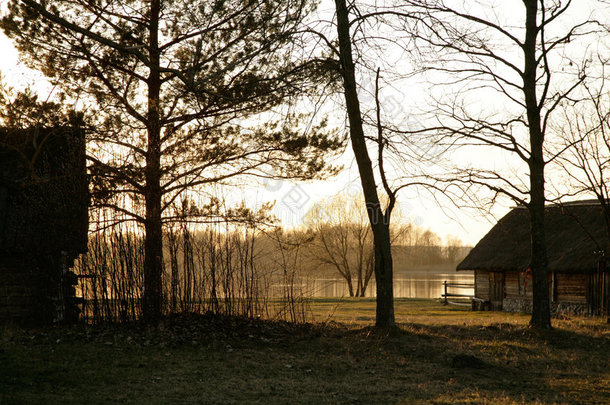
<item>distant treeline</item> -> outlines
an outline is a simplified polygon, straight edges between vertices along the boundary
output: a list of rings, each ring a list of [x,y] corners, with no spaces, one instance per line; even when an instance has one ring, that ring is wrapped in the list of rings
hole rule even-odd
[[[395,267],[396,270],[407,270],[414,267],[438,266],[455,267],[470,251],[473,247],[466,246],[420,245],[410,246],[399,245],[392,248]]]

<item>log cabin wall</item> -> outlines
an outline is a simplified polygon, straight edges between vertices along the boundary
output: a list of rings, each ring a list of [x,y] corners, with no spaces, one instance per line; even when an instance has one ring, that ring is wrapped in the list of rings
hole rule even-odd
[[[600,261],[598,270],[589,274],[586,281],[586,296],[587,300],[586,305],[588,314],[599,316],[606,316],[610,323],[610,274],[608,271],[605,261]]]
[[[33,326],[51,322],[57,319],[56,309],[60,283],[59,275],[49,272],[47,268],[39,266],[34,260],[14,255],[9,256],[3,255],[0,259],[0,323],[16,323],[27,326]]]
[[[586,296],[587,274],[567,274],[557,273],[555,281],[555,301],[559,303],[569,302],[585,304],[587,301]]]
[[[486,301],[490,299],[490,272],[481,270],[475,270],[475,297]]]
[[[523,298],[525,294],[523,294],[523,287],[521,278],[519,272],[505,272],[505,298],[512,298],[514,299],[519,298]]]
[[[532,303],[532,282],[528,275],[524,272],[513,271],[505,272],[505,297],[503,301],[502,310],[509,312],[526,312],[531,311]]]
[[[0,257],[0,321],[11,321],[19,319],[25,319],[32,315],[28,309],[33,307],[30,302],[31,297],[34,296],[31,285],[31,280],[23,273],[26,273],[24,263],[15,257]]]
[[[587,297],[586,292],[590,277],[586,274],[549,273],[549,285],[552,311],[556,313],[564,313],[583,314],[587,313]],[[504,297],[502,301],[502,310],[510,312],[532,312],[532,280],[525,272],[511,271],[503,272],[504,280]],[[475,297],[480,300],[489,301],[492,297],[492,272],[477,270],[475,274]],[[501,273],[495,272],[493,280]]]
[[[31,325],[73,320],[76,309],[67,293],[71,293],[73,282],[68,271],[76,257],[87,250],[88,210],[89,197],[85,161],[85,140],[83,131],[76,128],[63,128],[0,129],[0,323],[9,322]]]
[[[492,310],[502,310],[505,297],[505,287],[504,272],[500,271],[493,271],[489,273],[490,289],[490,306]]]
[[[519,272],[513,271],[504,272],[504,297],[502,303],[502,310],[510,312],[520,312],[527,311],[531,305],[529,302],[528,298],[525,294],[527,283],[523,283],[523,278]]]
[[[551,300],[551,311],[554,313],[560,313],[583,314],[587,313],[586,283],[588,278],[587,274],[577,274],[557,273],[551,272],[549,275],[549,296]],[[505,277],[506,283],[506,297],[503,304],[503,309],[512,312],[531,312],[532,308],[532,281],[524,273],[516,272],[507,272]]]

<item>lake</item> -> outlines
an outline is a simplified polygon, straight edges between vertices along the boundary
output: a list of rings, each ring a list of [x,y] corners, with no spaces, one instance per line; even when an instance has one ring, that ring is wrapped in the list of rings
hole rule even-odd
[[[394,280],[394,296],[397,298],[440,298],[444,291],[443,281],[451,283],[465,283],[470,284],[474,283],[474,276],[472,272],[454,272],[452,273],[406,273],[396,274]],[[337,298],[349,296],[347,284],[343,278],[328,278],[301,279],[301,285],[305,290],[307,295],[314,297],[330,297]],[[451,288],[448,293],[474,295],[474,288]],[[375,281],[372,279],[367,288],[365,297],[375,297]]]

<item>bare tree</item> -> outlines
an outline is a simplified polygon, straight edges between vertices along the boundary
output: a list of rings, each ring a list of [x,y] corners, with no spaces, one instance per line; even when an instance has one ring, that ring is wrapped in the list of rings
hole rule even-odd
[[[310,0],[290,1],[140,1],[121,0],[53,2],[29,0],[14,0],[9,3],[9,13],[2,19],[1,27],[14,41],[29,66],[42,72],[61,90],[63,99],[88,111],[89,135],[89,157],[94,199],[98,207],[109,208],[141,224],[146,234],[145,245],[144,318],[153,322],[161,316],[163,303],[162,284],[163,261],[162,223],[173,219],[171,204],[187,191],[211,184],[226,183],[236,176],[244,175],[310,178],[330,173],[321,154],[338,149],[340,143],[323,122],[316,124],[303,115],[291,112],[278,121],[271,112],[300,94],[315,92],[328,81],[325,66],[317,61],[298,62],[292,52],[298,48],[296,33],[303,18],[312,9]],[[265,117],[255,119],[262,112],[268,113]]]
[[[310,252],[311,259],[315,262],[331,266],[345,279],[350,297],[363,297],[373,274],[373,252],[371,231],[366,211],[361,201],[339,194],[329,200],[320,202],[310,209],[305,217],[304,222],[312,232],[314,236]]]
[[[577,6],[571,1],[523,0],[521,5],[511,4],[511,13],[499,10],[495,2],[478,2],[475,8],[466,3],[458,3],[441,0],[405,1],[413,9],[404,19],[408,30],[417,38],[418,46],[435,83],[442,85],[443,94],[437,97],[433,109],[435,123],[423,134],[436,133],[440,143],[464,150],[474,147],[480,158],[436,179],[452,180],[467,192],[484,188],[490,192],[489,202],[493,204],[499,196],[506,196],[529,209],[531,236],[531,268],[533,276],[533,310],[530,325],[537,328],[551,328],[544,219],[545,207],[545,167],[562,150],[551,150],[545,137],[559,105],[580,87],[585,76],[583,71],[572,66],[563,57],[574,52],[582,55],[591,36],[599,28],[588,15],[576,17],[573,12]],[[521,161],[524,167],[499,168],[493,157],[504,159],[507,153],[512,162]],[[492,159],[485,159],[484,153],[489,153]]]
[[[603,210],[608,237],[607,245],[601,248],[610,253],[610,176],[610,94],[607,88],[607,75],[605,71],[609,61],[598,55],[598,60],[601,66],[601,71],[599,75],[590,75],[583,85],[584,97],[565,101],[562,106],[563,118],[553,125],[553,131],[559,135],[559,142],[567,151],[556,160],[567,178],[568,193],[575,195],[583,195],[594,196],[599,202]]]
[[[390,223],[399,191],[409,186],[422,185],[422,182],[413,182],[407,172],[397,175],[397,169],[410,165],[409,140],[393,128],[401,127],[400,119],[394,122],[385,115],[381,92],[384,81],[381,74],[382,68],[391,78],[387,83],[391,83],[404,77],[391,68],[385,51],[392,53],[408,51],[409,39],[392,25],[398,16],[404,16],[404,7],[383,5],[375,3],[335,0],[335,17],[330,24],[325,19],[310,25],[306,31],[311,34],[316,47],[323,50],[317,60],[326,60],[329,66],[334,66],[341,79],[341,87],[332,89],[341,95],[347,118],[350,140],[361,183],[374,246],[374,270],[376,281],[376,326],[386,328],[394,325],[393,294],[393,267],[390,231]],[[329,25],[334,32],[330,32]]]
[[[348,120],[351,145],[357,164],[369,221],[373,236],[374,256],[374,268],[376,283],[376,326],[382,328],[391,327],[395,322],[393,298],[393,266],[391,246],[390,227],[391,216],[397,200],[397,189],[391,187],[387,179],[384,164],[384,148],[386,144],[380,119],[380,105],[377,91],[379,87],[379,69],[376,78],[376,121],[378,133],[372,140],[377,144],[376,161],[381,182],[381,189],[379,189],[367,143],[371,138],[365,135],[365,122],[359,98],[353,47],[354,41],[354,32],[362,20],[354,2],[348,7],[346,0],[335,0],[336,20],[338,47],[332,47],[335,56],[339,58],[339,69],[343,84],[342,88]],[[388,199],[387,205],[382,204],[380,197],[382,189]]]
[[[449,235],[446,239],[445,246],[445,251],[444,258],[448,264],[455,266],[462,260],[464,259],[465,255],[469,248],[465,246],[461,239],[453,235]]]
[[[563,118],[556,123],[553,129],[560,137],[560,143],[567,151],[557,159],[557,164],[567,180],[568,194],[576,196],[594,196],[600,205],[606,232],[605,241],[593,240],[598,246],[599,261],[598,274],[593,276],[599,281],[592,283],[591,300],[598,300],[600,315],[606,315],[610,324],[610,302],[608,298],[610,291],[608,268],[608,259],[610,255],[610,93],[607,86],[607,69],[609,60],[606,55],[599,54],[593,60],[597,60],[599,69],[597,74],[589,74],[583,86],[583,98],[568,100],[562,106]]]
[[[267,269],[271,277],[275,279],[281,288],[281,294],[283,307],[279,311],[279,316],[284,319],[294,322],[303,322],[307,319],[306,308],[307,310],[305,292],[297,281],[297,276],[301,274],[304,263],[305,250],[309,248],[312,238],[309,233],[296,230],[286,232],[280,227],[275,227],[265,233],[266,240],[271,242],[272,250],[266,252],[266,256],[264,260],[267,264]]]
[[[374,273],[374,251],[372,234],[367,212],[361,196],[351,196],[340,193],[313,206],[307,213],[304,219],[304,223],[311,232],[313,238],[309,251],[312,261],[330,266],[335,270],[346,280],[349,296],[364,297],[370,281]],[[403,245],[407,242],[415,242],[422,233],[432,241],[431,234],[440,243],[440,238],[430,231],[420,232],[419,228],[412,224],[404,224],[404,219],[399,209],[393,213],[394,219],[390,227],[390,240],[393,245]],[[381,202],[387,205],[387,198],[383,197]]]

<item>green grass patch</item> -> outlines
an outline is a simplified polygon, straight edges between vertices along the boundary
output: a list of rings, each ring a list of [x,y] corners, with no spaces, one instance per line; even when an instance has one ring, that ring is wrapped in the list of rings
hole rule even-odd
[[[114,403],[139,404],[229,404],[233,403],[272,404],[356,404],[434,404],[607,403],[610,396],[610,327],[600,319],[574,317],[554,320],[555,330],[540,332],[527,329],[528,315],[487,312],[473,312],[461,307],[444,306],[432,300],[396,300],[396,316],[401,330],[383,333],[371,329],[375,312],[374,300],[366,299],[319,300],[311,301],[310,310],[317,323],[305,325],[212,316],[183,316],[169,319],[155,329],[137,325],[79,326],[31,331],[5,328],[0,336],[0,404],[23,403],[99,404]]]

